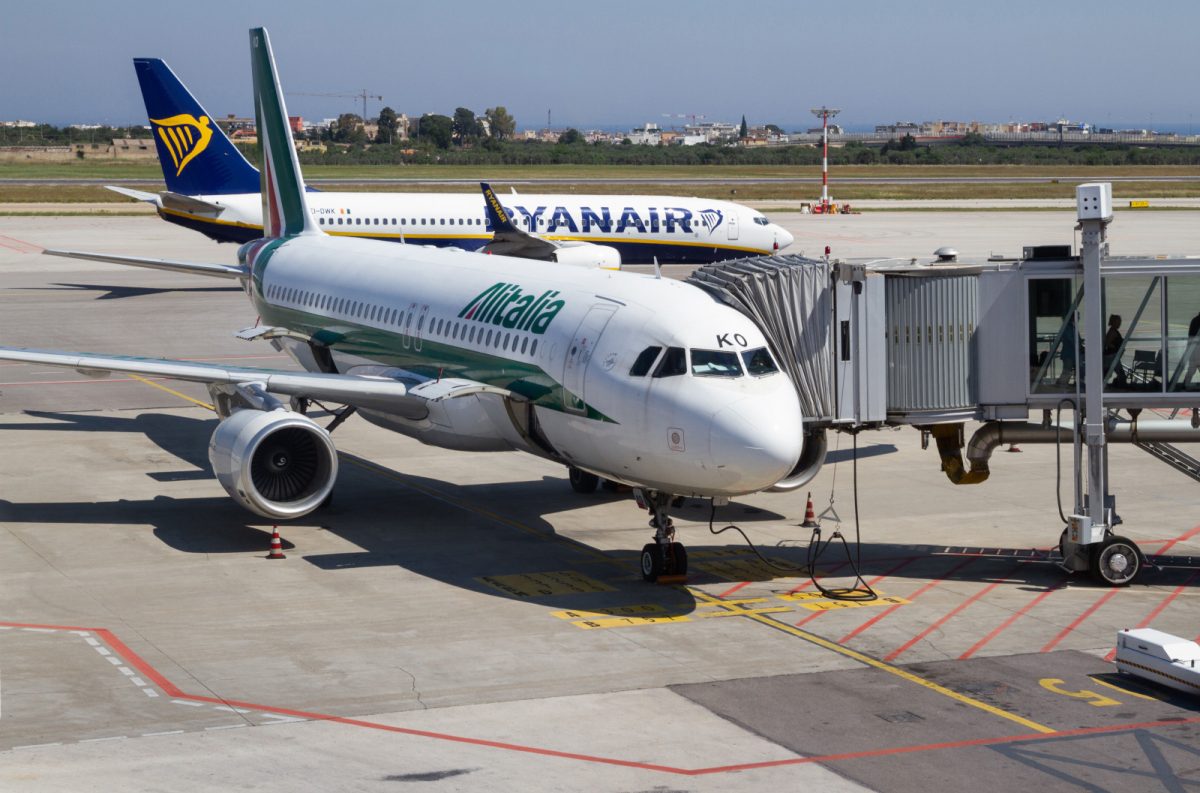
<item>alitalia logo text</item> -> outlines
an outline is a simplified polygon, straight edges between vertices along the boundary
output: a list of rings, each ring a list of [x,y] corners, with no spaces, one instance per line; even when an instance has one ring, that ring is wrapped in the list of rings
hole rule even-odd
[[[537,334],[544,334],[553,320],[565,305],[565,301],[558,299],[559,291],[547,290],[536,297],[531,293],[524,293],[519,285],[501,282],[493,285],[471,300],[457,316],[461,319],[481,322],[521,331],[530,331]]]

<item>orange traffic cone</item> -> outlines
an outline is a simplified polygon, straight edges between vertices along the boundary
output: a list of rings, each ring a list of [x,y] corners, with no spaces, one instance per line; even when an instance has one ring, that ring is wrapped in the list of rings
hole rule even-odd
[[[270,551],[266,558],[269,559],[285,559],[286,557],[283,552],[281,541],[277,526],[274,526],[270,547]]]
[[[806,528],[817,528],[820,526],[816,521],[815,511],[811,496],[811,491],[808,495],[806,507],[805,517],[801,527]]]

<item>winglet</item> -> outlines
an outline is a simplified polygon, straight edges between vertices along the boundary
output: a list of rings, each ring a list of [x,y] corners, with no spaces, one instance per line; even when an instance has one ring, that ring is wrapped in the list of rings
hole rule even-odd
[[[303,181],[268,35],[265,28],[250,29],[256,121],[263,158],[261,173],[261,189],[263,206],[264,236],[273,238],[302,234],[320,233],[313,221],[307,206]]]

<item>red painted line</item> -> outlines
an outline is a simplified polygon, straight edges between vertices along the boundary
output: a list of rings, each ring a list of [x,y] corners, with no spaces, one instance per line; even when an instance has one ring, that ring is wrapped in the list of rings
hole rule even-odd
[[[1017,620],[1026,614],[1054,592],[1065,588],[1068,580],[1064,579],[1059,583],[1043,592],[1009,617],[997,627],[965,652],[959,656],[959,660],[964,660],[970,657],[1008,628]]]
[[[1164,555],[1168,549],[1181,542],[1185,542],[1200,533],[1200,525],[1185,533],[1167,542],[1159,548],[1156,555]]]
[[[1000,585],[1001,581],[996,581],[977,592],[917,635],[885,657],[884,660],[890,662],[902,654],[943,624],[989,592]]]
[[[38,628],[65,631],[87,631],[102,637],[114,652],[153,681],[169,696],[200,702],[214,703],[316,721],[325,721],[394,733],[549,757],[688,776],[699,776],[796,765],[833,763],[851,760],[1020,742],[1043,743],[1057,739],[1200,723],[1200,717],[1118,724],[1058,731],[1051,733],[1034,733],[896,747],[740,764],[690,769],[569,752],[401,727],[346,717],[184,693],[107,629],[31,623],[0,622],[0,626],[19,628]]]
[[[1105,603],[1117,594],[1121,590],[1115,589],[1111,589],[1100,598],[1069,625],[1065,628],[1050,642],[1039,651],[1042,652],[1048,652],[1052,649],[1096,611]]]
[[[866,581],[867,586],[871,587],[890,576],[902,568],[922,557],[908,557],[882,574]],[[817,611],[796,623],[795,626],[800,627],[829,612],[823,611]]]
[[[716,596],[719,598],[725,598],[735,593],[741,589],[752,583],[748,581],[737,584],[724,592]]]
[[[1060,739],[1091,735],[1143,730],[1182,724],[1200,723],[1200,716],[1176,720],[1164,720],[1131,724],[1108,725],[1059,731],[1047,734],[1037,733],[973,739],[961,741],[937,743],[814,756],[692,770],[683,773],[694,776],[795,765],[832,763],[842,761],[907,754],[1023,742],[1038,744]]]
[[[1200,570],[1195,570],[1185,581],[1174,590],[1137,625],[1136,628],[1145,628],[1180,594],[1191,585],[1192,581],[1200,574]],[[1115,658],[1116,652],[1115,646],[1105,657],[1105,660],[1110,662]]]
[[[5,235],[0,235],[0,246],[8,248],[21,253],[40,253],[44,250],[42,246]]]
[[[898,604],[889,607],[871,618],[842,638],[838,640],[838,644],[843,644],[866,630],[900,608],[902,604]],[[932,580],[908,596],[909,600],[915,599],[921,595],[944,581],[950,576],[962,568],[973,563],[975,559],[969,558],[961,561],[940,577]]]

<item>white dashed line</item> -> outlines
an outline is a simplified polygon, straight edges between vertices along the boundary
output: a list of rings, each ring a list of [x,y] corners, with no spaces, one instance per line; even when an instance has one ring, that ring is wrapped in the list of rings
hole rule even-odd
[[[54,629],[44,628],[35,628],[27,627],[21,629],[28,632],[47,633],[53,633],[58,632]]]
[[[122,662],[120,658],[114,656],[108,655],[110,656],[106,656],[106,660],[107,660],[115,666],[121,666]]]
[[[140,689],[149,697],[156,698],[160,695],[154,689],[150,688],[144,688]]]
[[[99,654],[107,657],[112,655],[111,651],[104,647],[100,646],[95,646],[94,648]]]
[[[139,677],[131,677],[130,679],[132,683],[139,687],[143,687],[147,685],[145,681]]]
[[[183,705],[191,707],[202,707],[204,703],[182,700],[174,699],[170,701],[174,704]]]
[[[91,635],[90,631],[80,630],[69,631],[78,636],[84,637],[88,637]]]
[[[164,731],[143,733],[141,737],[150,737],[183,734],[185,730],[170,730],[168,731]]]
[[[88,644],[94,647],[100,647],[100,642],[94,638],[88,637],[84,639]]]
[[[49,742],[51,743],[46,743],[30,745],[14,746],[13,750],[35,749],[59,746],[63,745],[62,742]]]
[[[242,709],[229,706],[220,705],[218,706],[214,706],[213,710],[225,711],[235,713],[246,713],[251,712],[246,709]]]
[[[123,740],[127,739],[127,736],[113,736],[111,737],[88,739],[78,741],[79,744],[107,742]]]
[[[230,725],[216,726],[205,727],[205,731],[211,731],[226,730],[242,728],[250,726],[244,723]]]
[[[128,677],[132,678],[136,673],[131,669],[127,667],[123,666],[117,666],[120,672]]]

